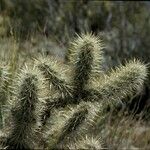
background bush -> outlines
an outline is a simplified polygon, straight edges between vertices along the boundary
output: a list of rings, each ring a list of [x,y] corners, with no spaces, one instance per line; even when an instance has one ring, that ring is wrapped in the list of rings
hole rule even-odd
[[[148,63],[150,59],[150,42],[149,44],[150,39],[149,35],[150,29],[150,3],[141,1],[135,2],[127,2],[119,1],[119,2],[84,0],[69,0],[71,1],[63,0],[32,0],[28,1],[16,0],[1,0],[0,3],[1,17],[0,22],[1,20],[0,26],[4,25],[5,30],[3,28],[3,32],[7,31],[7,35],[9,35],[11,30],[20,37],[25,39],[38,32],[38,33],[43,34],[51,38],[57,42],[61,43],[66,46],[70,37],[74,36],[75,32],[78,33],[86,31],[91,31],[97,34],[101,34],[106,42],[109,43],[107,47],[105,52],[109,61],[114,65],[125,57],[129,58],[133,56],[136,57],[141,58]]]

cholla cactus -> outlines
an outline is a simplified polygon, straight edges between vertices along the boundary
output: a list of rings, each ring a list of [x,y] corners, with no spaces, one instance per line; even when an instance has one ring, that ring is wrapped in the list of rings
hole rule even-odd
[[[100,39],[91,34],[86,35],[79,36],[77,40],[72,44],[74,46],[70,50],[70,60],[69,64],[71,65],[72,69],[72,78],[71,82],[63,83],[63,85],[69,84],[73,84],[73,88],[72,97],[66,98],[67,102],[59,95],[53,102],[49,100],[47,110],[50,110],[56,106],[56,108],[60,107],[64,107],[69,104],[79,104],[85,101],[85,105],[89,104],[88,100],[94,104],[90,104],[90,108],[88,109],[89,113],[85,123],[83,120],[83,122],[75,133],[77,138],[80,134],[82,135],[89,132],[83,129],[89,130],[96,127],[100,120],[99,117],[102,117],[102,110],[106,105],[114,106],[124,98],[128,96],[132,96],[135,93],[142,89],[142,86],[147,74],[147,70],[146,66],[139,61],[135,60],[129,62],[124,66],[119,67],[115,70],[113,70],[107,75],[104,74],[101,68],[101,65],[103,61],[102,52],[103,45]],[[94,113],[92,110],[92,108],[96,110]],[[91,107],[94,105],[94,108]]]
[[[74,143],[72,145],[68,145],[68,148],[71,149],[85,149],[96,150],[100,150],[105,148],[102,146],[102,143],[101,138],[94,137],[92,136],[88,136],[86,135],[83,137],[79,140],[79,139]]]
[[[11,124],[12,123],[5,140],[4,145],[5,146],[9,149],[33,149],[34,144],[34,136],[38,128],[40,119],[39,117],[42,110],[43,97],[44,88],[44,82],[43,78],[38,70],[34,68],[29,68],[26,66],[21,72],[21,73],[17,79],[16,94],[13,100],[13,101],[10,102],[12,107],[11,112],[12,120]]]
[[[20,75],[20,81],[16,89],[16,94],[13,101],[11,114],[12,124],[5,137],[3,144],[6,148],[29,149],[37,148],[38,144],[43,145],[39,147],[49,149],[60,148],[91,149],[102,149],[101,140],[97,139],[94,131],[101,122],[102,124],[104,116],[103,111],[106,105],[114,106],[124,98],[132,95],[142,89],[143,83],[147,74],[147,67],[137,60],[131,61],[106,75],[104,73],[101,66],[103,62],[102,49],[104,47],[100,39],[91,34],[82,34],[72,43],[72,47],[70,50],[69,65],[65,65],[52,58],[45,58],[40,57],[35,60],[35,67],[31,68],[31,67],[24,69]]]
[[[70,50],[70,58],[69,56],[70,63],[72,66],[74,70],[73,78],[75,90],[74,92],[74,96],[76,97],[80,96],[81,97],[85,95],[86,95],[85,90],[86,86],[92,78],[93,78],[97,75],[102,73],[102,71],[100,67],[102,63],[103,59],[102,54],[103,44],[100,39],[90,34],[84,35],[84,34],[80,36],[72,43],[72,46]]]
[[[35,62],[36,65],[42,73],[45,78],[45,82],[47,83],[47,88],[49,91],[48,99],[46,105],[45,110],[42,116],[43,124],[45,124],[47,120],[48,116],[50,116],[50,110],[54,107],[66,105],[68,102],[71,97],[72,99],[73,87],[71,84],[71,80],[69,76],[70,72],[70,70],[68,66],[63,64],[59,62],[55,59],[51,57],[52,58],[39,57],[41,58],[36,59]],[[67,73],[68,77],[66,77],[66,75]]]
[[[71,104],[80,103],[80,101],[98,101],[103,103],[103,105],[110,104],[115,104],[122,101],[121,100],[126,97],[133,95],[133,94],[141,89],[144,81],[147,75],[147,70],[146,66],[141,63],[140,61],[136,60],[131,61],[124,66],[119,67],[115,70],[113,70],[107,75],[104,74],[101,68],[101,64],[103,60],[102,51],[103,45],[100,39],[91,34],[86,34],[78,37],[73,44],[73,48],[70,49],[70,61],[69,63],[72,69],[72,74],[73,78],[71,83],[68,82],[68,84],[73,84],[72,100],[71,98],[67,99],[67,102],[65,102],[61,98],[61,96],[57,96],[60,98],[55,99],[55,102],[51,102],[50,100],[48,105],[50,109],[53,105],[59,104],[58,103],[66,104]],[[63,84],[64,86],[64,81]],[[61,106],[63,105],[58,105]]]
[[[58,146],[64,139],[77,130],[79,130],[78,129],[80,125],[85,119],[88,113],[86,106],[82,105],[75,107],[68,106],[65,110],[59,110],[61,111],[56,110],[54,113],[54,115],[50,120],[50,125],[52,122],[52,126],[51,124],[49,129],[49,126],[48,129],[46,133],[48,134],[46,139],[49,139],[47,140],[48,148],[50,149],[59,148]]]
[[[8,99],[8,91],[9,93],[8,89],[9,79],[10,81],[9,74],[10,76],[9,71],[9,69],[7,65],[4,65],[1,61],[0,72],[0,129],[1,127],[2,129],[4,120],[3,115],[3,107],[6,103],[6,102]]]
[[[129,62],[124,66],[122,66],[116,69],[117,70],[113,70],[108,74],[110,75],[105,75],[103,80],[102,82],[100,77],[96,78],[94,78],[88,86],[89,90],[93,91],[93,95],[96,94],[99,100],[105,103],[108,103],[114,105],[124,98],[128,96],[132,96],[135,92],[137,92],[141,90],[142,86],[147,74],[146,67],[146,66],[141,63],[141,62],[137,60],[134,60]]]
[[[50,96],[52,96],[52,98],[58,98],[58,95],[60,95],[63,99],[67,97],[68,96],[72,97],[72,86],[67,82],[70,82],[69,77],[69,71],[70,71],[68,66],[63,64],[59,62],[55,59],[51,57],[52,58],[48,58],[42,57],[44,58],[40,57],[42,58],[38,58],[35,63],[39,69],[45,77],[46,81],[48,81],[49,86]],[[66,75],[67,73],[68,74],[68,78]]]
[[[6,102],[6,98],[7,100],[6,95],[7,90],[8,86],[7,88],[9,80],[9,76],[10,74],[9,73],[9,69],[7,65],[2,64],[0,67],[0,102],[1,104],[5,104]]]

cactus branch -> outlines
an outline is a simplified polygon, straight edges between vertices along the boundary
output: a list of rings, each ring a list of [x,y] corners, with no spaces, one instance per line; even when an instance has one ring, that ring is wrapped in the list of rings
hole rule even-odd
[[[43,89],[42,85],[39,72],[35,69],[31,69],[27,67],[22,71],[20,75],[18,85],[16,88],[16,94],[15,99],[16,101],[13,106],[11,111],[12,119],[12,126],[4,144],[9,149],[32,149],[34,145],[34,135],[36,131],[36,128],[38,128],[39,118],[39,114],[41,110],[41,106],[37,106],[40,105],[41,92],[40,90],[45,90]],[[40,78],[40,83],[39,81]],[[40,89],[39,88],[40,85]]]
[[[80,106],[80,107],[72,109],[68,112],[67,110],[67,114],[65,111],[61,111],[58,113],[62,116],[59,117],[58,123],[57,121],[51,128],[49,132],[50,132],[50,134],[47,139],[48,139],[48,147],[49,149],[56,148],[57,145],[63,141],[63,139],[64,139],[70,134],[78,128],[78,127],[85,118],[86,114],[87,116],[87,111],[86,107],[82,106]]]

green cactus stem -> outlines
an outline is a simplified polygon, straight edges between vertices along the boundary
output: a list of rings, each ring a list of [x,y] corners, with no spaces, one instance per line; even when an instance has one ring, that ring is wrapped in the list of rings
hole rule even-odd
[[[77,130],[78,127],[83,121],[88,112],[86,107],[82,106],[80,106],[76,108],[68,107],[69,111],[59,111],[59,112],[56,110],[59,116],[58,121],[56,118],[51,119],[52,124],[48,132],[49,133],[47,138],[48,144],[48,148],[51,149],[56,148],[63,140],[64,139],[68,137],[69,135],[70,134],[76,130]],[[54,119],[54,121],[52,120]]]
[[[42,79],[43,79],[39,72],[34,68],[28,68],[26,65],[26,68],[22,70],[23,71],[19,74],[18,83],[16,87],[16,95],[12,104],[12,108],[11,112],[12,118],[12,125],[10,129],[9,133],[4,144],[8,149],[33,149],[35,145],[34,140],[34,136],[39,125],[39,115],[42,110],[41,109],[41,105],[43,100],[42,98],[43,96],[41,90],[43,91],[44,89],[43,83]]]
[[[70,50],[70,58],[69,56],[70,64],[74,65],[73,66],[74,72],[73,82],[74,80],[75,92],[74,96],[78,101],[78,98],[82,97],[87,94],[83,92],[85,92],[85,88],[89,81],[91,77],[95,76],[102,73],[102,69],[101,71],[100,66],[101,64],[103,59],[102,54],[103,45],[100,39],[91,34],[83,34],[80,36],[72,43],[72,46]]]

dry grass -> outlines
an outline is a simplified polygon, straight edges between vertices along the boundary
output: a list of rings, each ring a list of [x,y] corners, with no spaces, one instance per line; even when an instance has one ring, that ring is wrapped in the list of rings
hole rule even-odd
[[[123,149],[150,149],[150,126],[149,121],[144,121],[146,120],[142,118],[141,115],[137,116],[133,116],[132,114],[128,114],[124,112],[120,112],[117,114],[109,114],[105,122],[105,126],[103,123],[104,128],[102,129],[100,133],[102,136],[108,149],[118,149],[116,150]]]

